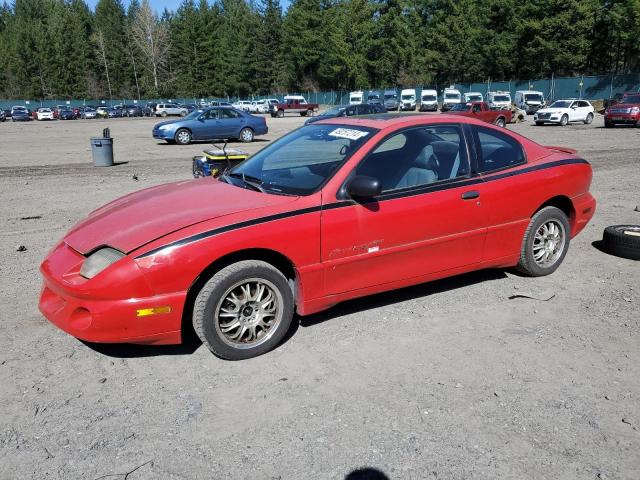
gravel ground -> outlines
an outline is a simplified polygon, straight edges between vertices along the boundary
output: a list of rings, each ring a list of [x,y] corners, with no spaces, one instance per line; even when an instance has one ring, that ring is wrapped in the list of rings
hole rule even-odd
[[[224,362],[199,345],[160,347],[86,345],[50,325],[36,310],[40,284],[38,267],[47,252],[71,225],[101,204],[143,187],[190,177],[190,159],[207,144],[182,147],[159,144],[149,136],[154,119],[0,124],[0,319],[2,346],[0,353],[0,479],[30,479],[338,479],[351,478],[434,479],[640,479],[640,263],[605,255],[596,246],[605,225],[640,222],[640,154],[640,129],[604,129],[599,116],[591,126],[535,127],[529,122],[509,127],[542,143],[577,148],[595,169],[592,191],[600,203],[593,221],[573,242],[562,268],[547,278],[527,279],[503,270],[483,271],[346,303],[299,321],[299,327],[280,348],[262,357],[242,362]],[[89,139],[110,126],[119,165],[101,170],[90,165]],[[246,148],[252,152],[301,123],[302,118],[268,119],[271,134]],[[508,299],[519,293],[552,300]],[[373,468],[369,477],[354,470]]]

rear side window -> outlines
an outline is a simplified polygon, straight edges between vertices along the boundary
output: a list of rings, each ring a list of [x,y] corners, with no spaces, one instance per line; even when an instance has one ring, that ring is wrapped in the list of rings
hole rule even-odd
[[[473,127],[478,147],[478,171],[482,173],[489,172],[518,165],[525,162],[525,157],[522,145],[514,139],[499,131],[475,126]]]

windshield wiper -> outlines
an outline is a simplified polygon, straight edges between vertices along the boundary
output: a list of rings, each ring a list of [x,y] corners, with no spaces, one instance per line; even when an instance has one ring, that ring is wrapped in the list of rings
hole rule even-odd
[[[253,189],[262,193],[266,193],[265,189],[261,186],[263,182],[262,180],[256,177],[251,176],[247,176],[243,171],[243,173],[231,172],[227,176],[240,179],[242,180],[244,184],[252,188]]]

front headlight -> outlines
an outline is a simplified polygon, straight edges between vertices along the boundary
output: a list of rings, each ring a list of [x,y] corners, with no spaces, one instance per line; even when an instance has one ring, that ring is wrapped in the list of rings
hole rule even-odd
[[[125,254],[119,251],[109,247],[105,247],[96,251],[87,257],[82,266],[80,271],[80,275],[88,279],[92,278],[105,269],[125,256]]]
[[[164,131],[166,131],[170,129],[172,127],[169,125],[163,125],[158,128],[158,129]]]
[[[640,111],[640,107],[633,107],[630,109],[630,113],[635,114],[639,113]]]

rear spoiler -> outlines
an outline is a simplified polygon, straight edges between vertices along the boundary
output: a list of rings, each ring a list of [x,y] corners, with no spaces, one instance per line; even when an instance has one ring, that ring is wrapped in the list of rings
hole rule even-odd
[[[576,154],[578,150],[572,148],[557,146],[545,146],[545,148],[565,153],[572,154]]]

